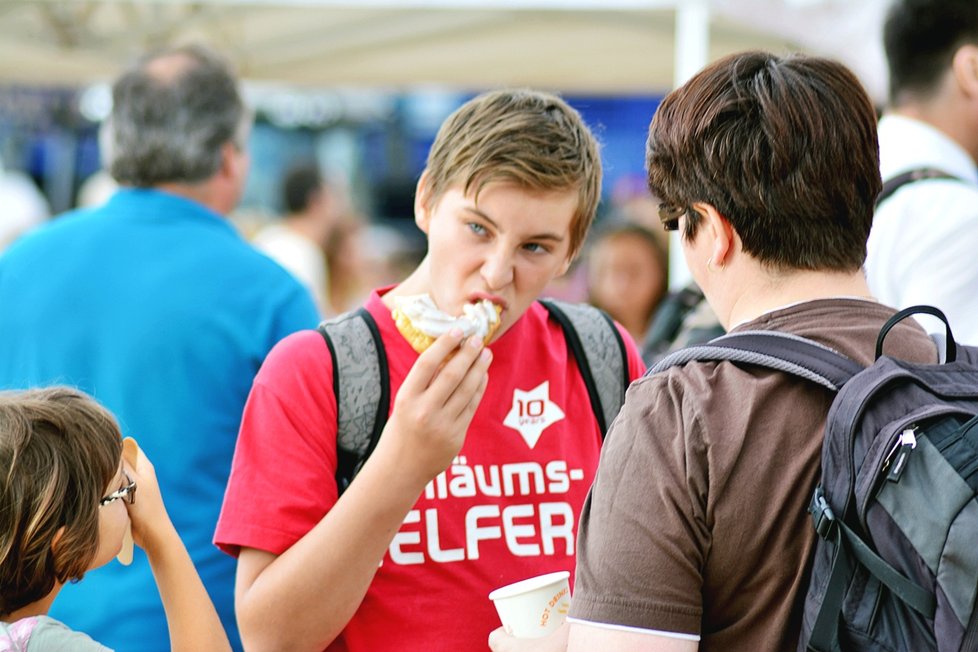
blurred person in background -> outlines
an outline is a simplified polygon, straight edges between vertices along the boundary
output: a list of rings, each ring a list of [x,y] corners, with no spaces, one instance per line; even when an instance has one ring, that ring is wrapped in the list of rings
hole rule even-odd
[[[647,229],[657,238],[664,250],[668,252],[670,242],[669,235],[661,229],[661,224],[658,213],[659,200],[649,192],[646,179],[642,175],[628,174],[619,178],[614,185],[610,194],[610,214],[627,221],[639,224]]]
[[[331,313],[329,273],[326,251],[332,231],[339,219],[343,204],[337,194],[339,190],[330,186],[324,179],[317,162],[304,162],[291,167],[284,176],[281,189],[282,199],[286,213],[282,220],[266,225],[253,238],[254,244],[284,267],[309,289],[322,315]]]
[[[225,218],[240,199],[249,164],[246,147],[251,121],[232,72],[222,58],[202,47],[185,46],[154,53],[141,60],[115,81],[105,164],[121,187],[103,206],[71,212],[15,242],[0,260],[0,389],[69,384],[91,394],[117,415],[124,434],[136,436],[154,463],[168,509],[235,647],[240,647],[233,614],[234,561],[214,548],[210,541],[229,471],[242,410],[255,373],[274,344],[293,331],[316,326],[319,316],[309,292],[281,267],[246,242]],[[169,648],[166,620],[146,556],[138,553],[132,566],[109,565],[88,576],[83,584],[65,586],[50,615],[119,651],[160,652]]]
[[[667,259],[658,237],[642,225],[612,218],[612,221],[602,226],[590,246],[586,260],[588,288],[588,301],[593,305],[604,310],[629,331],[636,342],[641,342],[657,309],[667,292]]]
[[[978,265],[973,261],[978,242],[978,13],[976,0],[900,0],[891,7],[884,26],[884,44],[890,72],[890,105],[879,123],[881,170],[884,186],[902,182],[888,197],[882,194],[868,243],[867,276],[871,289],[880,300],[899,308],[923,303],[937,306],[946,314],[959,342],[978,345]],[[925,320],[925,326],[938,325],[943,333],[943,323]]]
[[[80,187],[78,192],[76,204],[79,208],[97,207],[105,203],[114,193],[118,189],[118,185],[107,170],[102,169],[87,177]]]
[[[367,300],[372,288],[388,286],[402,279],[417,266],[424,253],[418,251],[412,239],[406,237],[402,230],[382,223],[370,223],[366,217],[349,211],[339,218],[332,232],[326,248],[326,257],[329,270],[329,293],[331,314],[336,315],[355,309]]]
[[[368,284],[368,270],[364,234],[366,229],[363,217],[350,213],[339,218],[331,232],[325,248],[329,299],[328,314],[338,315],[357,307],[366,299],[372,286]]]
[[[30,177],[22,172],[6,169],[1,159],[0,162],[0,222],[0,253],[20,236],[46,221],[50,215],[50,209],[47,200]]]
[[[85,179],[79,188],[76,201],[76,208],[91,208],[100,206],[106,202],[119,187],[118,183],[104,166],[111,150],[109,121],[105,119],[100,126],[98,132],[98,142],[104,165]]]
[[[423,248],[419,250],[416,238],[408,237],[403,229],[392,225],[390,221],[367,222],[365,218],[350,214],[343,219],[337,229],[338,236],[331,246],[328,254],[331,286],[337,294],[333,299],[337,314],[356,308],[367,300],[373,288],[390,286],[405,278],[423,259],[425,252]]]

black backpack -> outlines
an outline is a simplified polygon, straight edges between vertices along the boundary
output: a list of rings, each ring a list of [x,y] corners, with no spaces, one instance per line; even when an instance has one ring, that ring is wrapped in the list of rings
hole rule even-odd
[[[340,494],[345,490],[373,451],[387,422],[391,398],[386,355],[376,322],[366,309],[360,308],[321,323],[317,329],[324,338],[333,359],[333,384],[337,405],[337,484]],[[585,304],[575,304],[549,299],[539,299],[552,317],[561,325],[569,350],[575,359],[587,389],[593,412],[603,437],[621,407],[627,387],[630,381],[626,348],[612,319],[603,311]]]
[[[876,362],[867,369],[825,346],[794,335],[768,331],[744,332],[722,336],[705,345],[682,350],[661,361],[649,374],[693,360],[729,360],[739,364],[758,365],[794,374],[837,392],[826,421],[821,463],[822,476],[809,507],[818,536],[805,603],[800,650],[973,652],[978,649],[978,416],[978,347],[956,346],[943,313],[929,306],[916,306],[896,313],[882,328],[876,344]],[[914,364],[882,355],[884,337],[895,324],[915,312],[938,316],[947,327],[946,340],[937,339],[945,359],[941,364]]]

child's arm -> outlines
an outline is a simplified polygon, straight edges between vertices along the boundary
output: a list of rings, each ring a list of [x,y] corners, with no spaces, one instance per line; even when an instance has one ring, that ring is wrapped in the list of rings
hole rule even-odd
[[[239,557],[236,587],[236,611],[242,639],[249,650],[321,650],[338,636],[359,607],[392,540],[427,483],[448,466],[461,447],[468,427],[486,387],[491,356],[479,340],[466,340],[460,347],[461,333],[443,335],[416,361],[395,398],[392,413],[375,450],[338,502],[313,529],[280,556],[251,548],[243,549]]]
[[[146,553],[158,587],[167,618],[172,652],[196,650],[231,650],[229,641],[213,605],[186,549],[171,521],[164,506],[153,466],[141,450],[137,450],[134,464],[126,463],[126,471],[137,484],[135,504],[127,505],[132,523],[133,539]],[[127,460],[133,461],[128,449],[134,442],[127,440]]]

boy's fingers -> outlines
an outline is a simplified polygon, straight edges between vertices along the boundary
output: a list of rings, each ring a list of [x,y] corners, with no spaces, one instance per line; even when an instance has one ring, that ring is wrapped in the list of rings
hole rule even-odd
[[[463,341],[458,348],[443,364],[438,370],[427,388],[427,397],[437,405],[448,405],[453,397],[464,384],[466,379],[478,365],[484,346],[480,338],[473,336]]]
[[[464,416],[465,412],[471,407],[473,412],[480,401],[488,381],[488,371],[492,358],[492,352],[488,349],[483,349],[473,362],[460,382],[454,385],[451,395],[446,402],[446,409],[451,410],[451,415]]]
[[[416,392],[420,392],[427,388],[448,356],[459,347],[462,337],[462,332],[458,329],[453,329],[435,340],[428,349],[421,354],[407,375],[402,386],[402,391],[406,389]]]
[[[480,403],[488,385],[488,376],[484,375],[478,387],[463,406],[461,411],[456,418],[465,423],[466,429],[471,421]]]

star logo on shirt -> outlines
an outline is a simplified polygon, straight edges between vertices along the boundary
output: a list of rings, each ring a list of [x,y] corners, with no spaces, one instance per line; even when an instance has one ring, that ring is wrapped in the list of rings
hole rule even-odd
[[[516,389],[514,393],[512,407],[502,424],[518,431],[530,448],[534,448],[544,429],[556,422],[565,418],[564,412],[554,403],[549,400],[549,381],[545,381],[534,389],[527,391]]]

